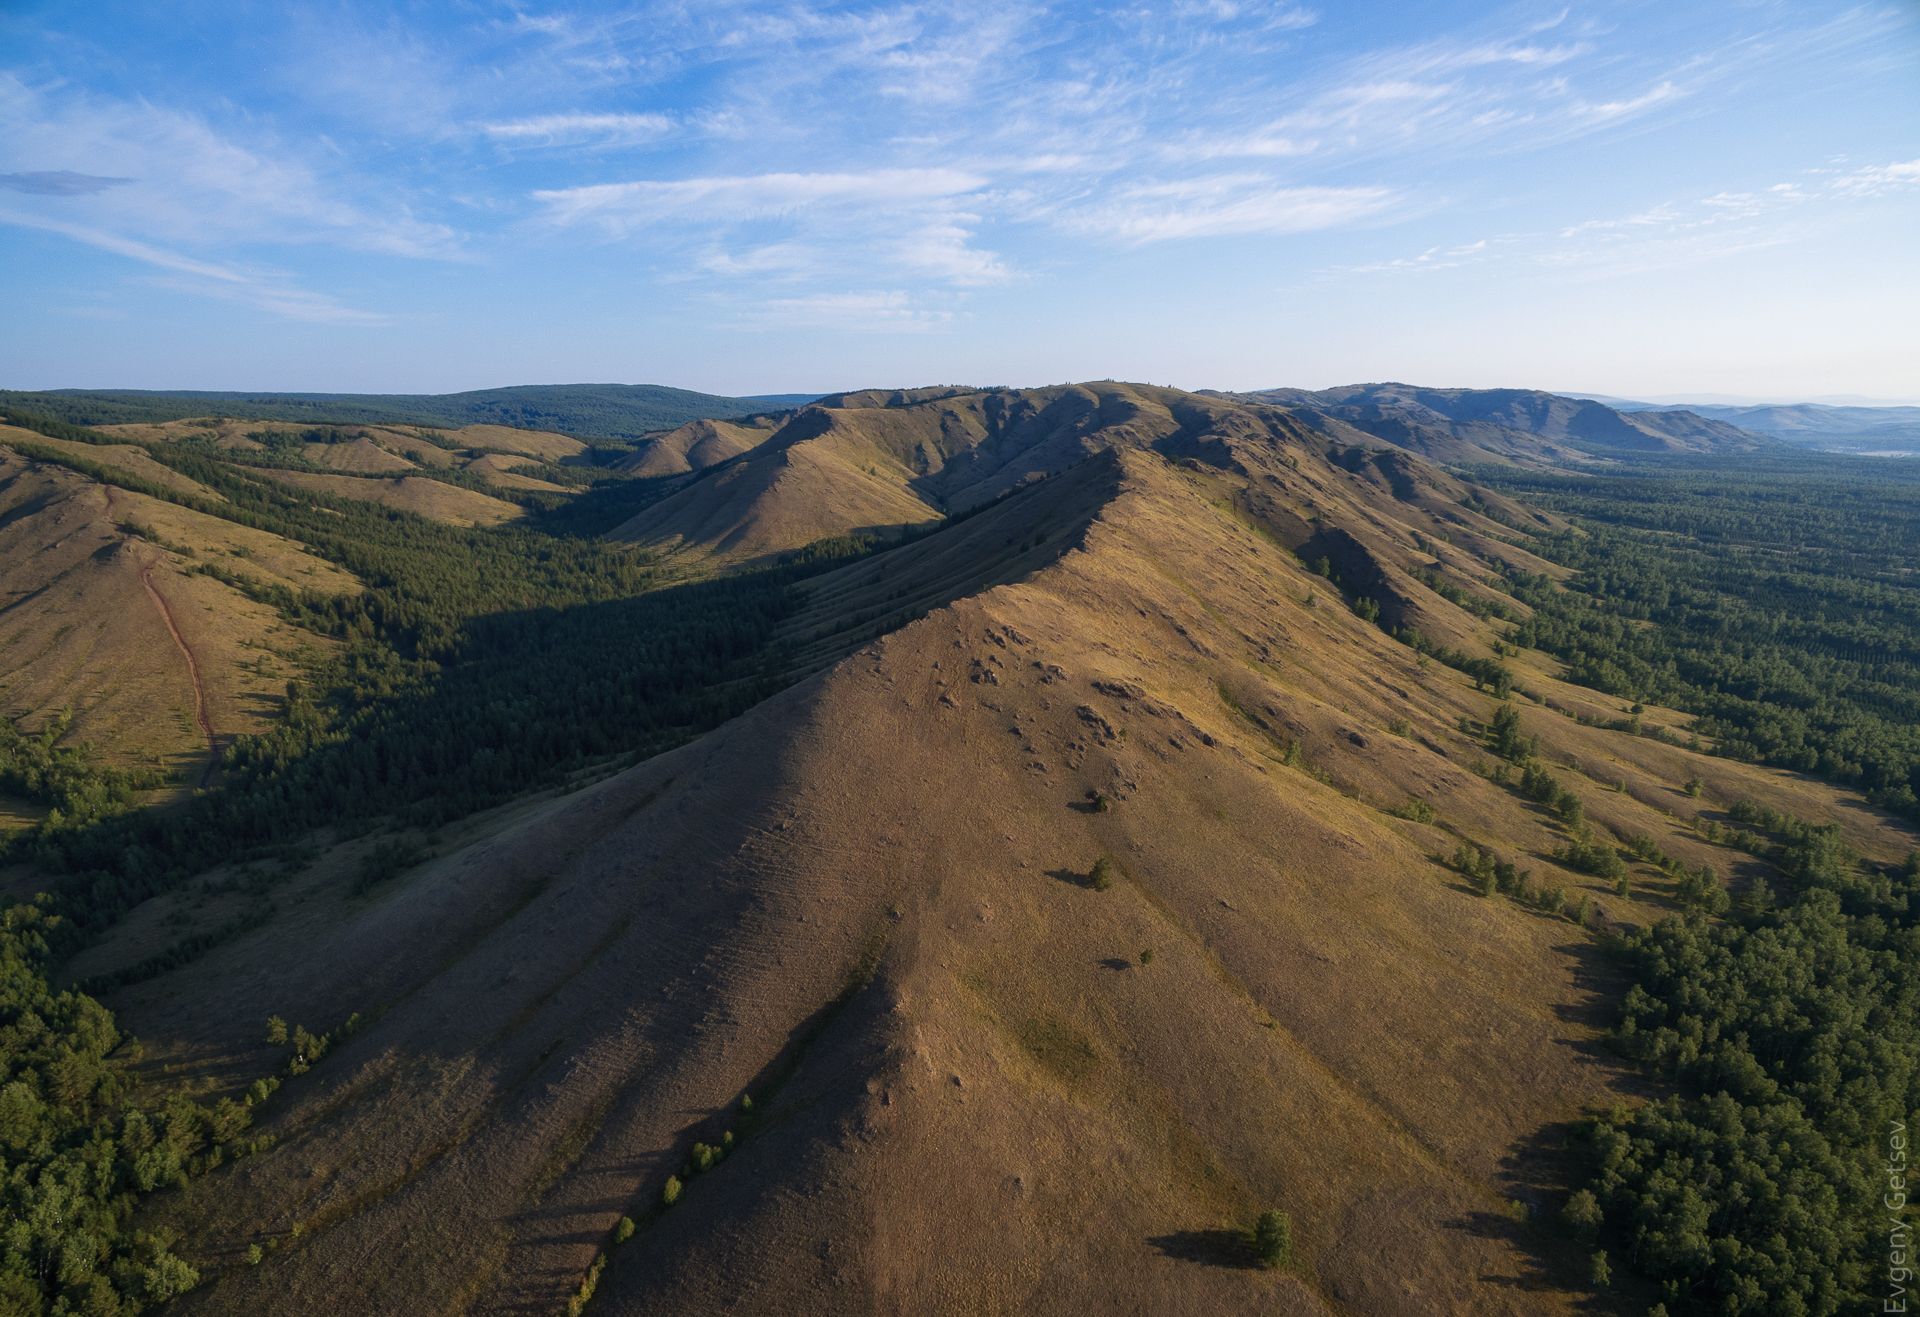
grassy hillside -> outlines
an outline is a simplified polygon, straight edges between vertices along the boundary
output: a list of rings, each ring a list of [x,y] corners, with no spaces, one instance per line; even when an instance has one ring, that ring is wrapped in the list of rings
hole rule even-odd
[[[772,395],[732,398],[655,385],[533,385],[436,395],[269,393],[202,391],[92,390],[0,391],[0,405],[85,425],[161,422],[208,416],[334,424],[398,423],[453,427],[491,425],[560,432],[585,439],[632,440],[697,419],[736,417],[808,402],[808,395]]]
[[[199,782],[235,738],[270,727],[285,683],[330,649],[330,642],[312,626],[284,616],[261,596],[276,592],[348,597],[362,589],[359,580],[293,538],[225,519],[219,493],[155,460],[138,447],[83,444],[0,425],[0,713],[35,734],[58,722],[60,744],[92,746],[91,759],[121,770],[141,770],[150,784]],[[72,801],[48,796],[39,803],[74,813]]]
[[[833,395],[800,410],[768,436],[730,460],[716,463],[611,533],[698,561],[759,561],[824,537],[849,533],[890,534],[989,502],[1106,450],[1159,445],[1172,450],[1223,422],[1230,433],[1241,424],[1288,437],[1301,431],[1278,413],[1147,386],[1102,382],[1034,390],[937,389]]]
[[[934,390],[834,396],[707,472],[680,473],[627,530],[672,528],[680,554],[555,532],[603,489],[500,527],[460,527],[285,487],[179,442],[141,449],[183,485],[147,497],[296,542],[364,584],[356,595],[260,597],[333,641],[273,730],[237,742],[213,788],[176,810],[36,830],[11,853],[51,888],[66,930],[8,924],[22,1010],[50,970],[93,987],[144,1045],[135,1069],[94,1028],[84,1049],[120,1087],[84,1109],[35,1087],[49,1165],[95,1136],[113,1168],[78,1280],[190,1312],[601,1309],[1418,1312],[1763,1311],[1776,1293],[1828,1314],[1861,1298],[1871,1233],[1849,1197],[1879,1116],[1913,1093],[1914,832],[1836,784],[1752,761],[1733,704],[1702,725],[1641,635],[1679,648],[1695,612],[1646,613],[1632,541],[1568,486],[1474,486],[1398,446],[1274,406],[1104,382],[1039,391]],[[1868,553],[1897,577],[1915,550],[1891,506]],[[35,1260],[64,1237],[39,1226],[4,1269],[39,1295]],[[1768,670],[1822,661],[1810,635],[1776,628]],[[1760,516],[1722,527],[1729,540],[1807,539]],[[1826,967],[1815,1021],[1775,1009]],[[1289,1240],[1261,1267],[1249,1235],[1266,1212]],[[165,1159],[152,1160],[146,1115],[171,1100]],[[1893,587],[1834,551],[1831,578]],[[1864,710],[1883,693],[1840,682],[1831,699]],[[1609,635],[1628,686],[1595,676]]]

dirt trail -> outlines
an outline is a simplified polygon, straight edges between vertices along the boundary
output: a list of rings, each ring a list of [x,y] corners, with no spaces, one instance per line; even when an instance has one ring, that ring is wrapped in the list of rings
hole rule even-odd
[[[218,757],[217,741],[207,710],[207,700],[195,656],[177,625],[167,602],[151,581],[153,563],[143,565],[140,578],[143,586],[157,608],[186,664],[194,697],[196,721],[206,739],[210,758],[201,778],[201,786],[206,785],[213,775]]]

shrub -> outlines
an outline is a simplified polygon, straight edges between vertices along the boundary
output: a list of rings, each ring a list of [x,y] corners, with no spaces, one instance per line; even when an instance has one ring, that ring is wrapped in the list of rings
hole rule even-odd
[[[614,1228],[612,1236],[613,1241],[616,1245],[623,1244],[632,1238],[636,1230],[635,1222],[629,1217],[623,1215],[617,1222]]]
[[[683,1187],[682,1182],[677,1176],[669,1176],[663,1185],[662,1194],[662,1207],[671,1207],[677,1202],[681,1195]]]
[[[1404,805],[1392,811],[1395,816],[1418,823],[1430,823],[1437,817],[1434,809],[1426,801],[1413,797]]]
[[[1553,853],[1555,860],[1575,871],[1607,879],[1617,879],[1627,870],[1617,851],[1611,846],[1584,838],[1576,838]]]
[[[1096,860],[1089,874],[1089,886],[1096,891],[1108,891],[1115,881],[1115,866],[1108,857],[1103,856]]]
[[[1677,876],[1675,897],[1682,905],[1714,914],[1725,912],[1731,903],[1728,894],[1711,867],[1704,865],[1695,870],[1684,870]]]
[[[1272,1267],[1285,1265],[1290,1259],[1292,1246],[1290,1218],[1278,1209],[1269,1209],[1260,1215],[1252,1233],[1252,1244],[1254,1255],[1262,1265]]]
[[[1140,954],[1140,963],[1142,967],[1150,965],[1153,960],[1154,954],[1151,949],[1145,949]]]
[[[393,837],[374,845],[363,858],[351,889],[353,895],[362,895],[421,862],[427,856],[423,847]]]
[[[1534,754],[1535,741],[1521,733],[1518,711],[1510,701],[1503,701],[1496,711],[1489,729],[1489,745],[1500,757],[1517,762],[1529,759]]]
[[[1590,1242],[1596,1238],[1604,1220],[1604,1215],[1596,1196],[1589,1189],[1581,1189],[1570,1196],[1562,1212],[1562,1217],[1578,1238],[1585,1242]]]

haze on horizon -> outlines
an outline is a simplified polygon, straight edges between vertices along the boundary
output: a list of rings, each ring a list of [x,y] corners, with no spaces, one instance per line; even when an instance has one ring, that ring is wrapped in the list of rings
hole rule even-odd
[[[907,2],[887,5],[494,5],[235,12],[231,6],[14,5],[0,21],[0,251],[15,311],[0,334],[0,388],[135,387],[425,392],[535,381],[626,380],[741,394],[958,380],[1015,384],[1112,376],[1219,389],[1397,379],[1448,385],[1526,385],[1631,397],[1920,398],[1920,83],[1920,13],[1908,4],[1828,4],[1319,6],[1198,0],[1162,6]]]

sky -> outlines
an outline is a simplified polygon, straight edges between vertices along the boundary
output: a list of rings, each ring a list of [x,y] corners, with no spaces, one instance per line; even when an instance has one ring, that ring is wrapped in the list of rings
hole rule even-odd
[[[1452,386],[1528,386],[1628,396],[1920,400],[1920,4],[1690,0],[1508,5],[1210,0],[1047,5],[968,0],[857,4],[359,4],[29,3],[0,8],[0,386],[434,392],[524,383],[645,382],[737,394],[950,383],[1031,385],[1101,377],[1227,390],[1393,380]]]

